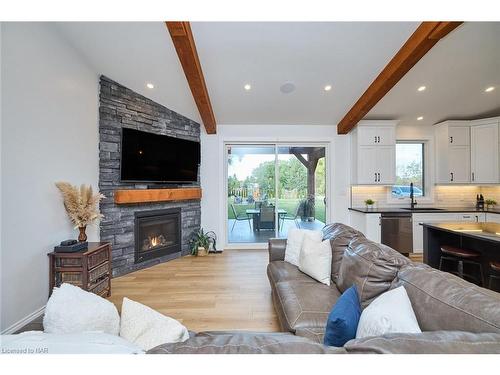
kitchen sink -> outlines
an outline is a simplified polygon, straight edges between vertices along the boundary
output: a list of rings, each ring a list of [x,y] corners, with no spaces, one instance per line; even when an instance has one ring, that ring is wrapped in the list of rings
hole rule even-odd
[[[441,211],[444,209],[436,208],[430,208],[421,207],[417,208],[402,208],[403,210],[414,211]]]

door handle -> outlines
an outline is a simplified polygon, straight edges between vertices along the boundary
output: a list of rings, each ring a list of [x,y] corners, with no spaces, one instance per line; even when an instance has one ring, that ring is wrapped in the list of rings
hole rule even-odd
[[[453,183],[454,179],[454,173],[452,172],[450,173],[451,177],[451,180]]]

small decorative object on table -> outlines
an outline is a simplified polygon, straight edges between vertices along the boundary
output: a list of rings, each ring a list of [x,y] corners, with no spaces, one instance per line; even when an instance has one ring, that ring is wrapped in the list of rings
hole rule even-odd
[[[76,240],[65,240],[60,243],[60,245],[54,247],[54,252],[59,253],[69,253],[76,252],[84,250],[86,250],[88,246],[88,242],[79,242]]]
[[[486,204],[487,209],[492,208],[497,205],[497,202],[495,200],[491,199],[487,199],[483,202]]]
[[[371,199],[368,199],[364,201],[365,204],[367,209],[373,209],[375,202],[375,201]]]
[[[201,256],[205,256],[209,253],[209,249],[212,252],[217,252],[215,247],[216,243],[216,236],[214,232],[204,232],[203,228],[201,228],[193,232],[191,240],[190,239],[191,253],[192,255]]]
[[[65,208],[68,215],[71,221],[79,231],[78,241],[83,242],[87,241],[86,227],[102,217],[99,211],[98,205],[100,201],[104,196],[98,192],[94,194],[91,185],[86,186],[82,184],[79,188],[66,182],[57,182],[56,185],[62,194]]]

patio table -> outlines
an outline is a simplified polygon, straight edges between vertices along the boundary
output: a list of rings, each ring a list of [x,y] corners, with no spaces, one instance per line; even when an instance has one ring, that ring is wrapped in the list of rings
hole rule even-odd
[[[253,230],[255,231],[259,229],[259,221],[258,219],[260,214],[260,210],[258,209],[246,209],[246,214],[250,216],[251,214],[253,221]],[[279,209],[277,210],[278,216],[278,223],[279,225],[279,220],[282,216],[286,216],[287,212],[287,211],[283,209]]]

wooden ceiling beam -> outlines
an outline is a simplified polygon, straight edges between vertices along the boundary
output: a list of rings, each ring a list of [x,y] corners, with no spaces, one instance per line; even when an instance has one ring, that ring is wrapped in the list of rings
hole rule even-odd
[[[356,125],[397,83],[437,42],[459,26],[463,22],[422,22],[415,31],[358,100],[344,117],[338,124],[337,129],[338,134],[348,134]]]
[[[207,133],[212,134],[216,134],[216,121],[211,104],[203,73],[197,52],[196,47],[189,22],[179,22],[167,21],[165,24],[170,34],[189,85],[191,91]]]

